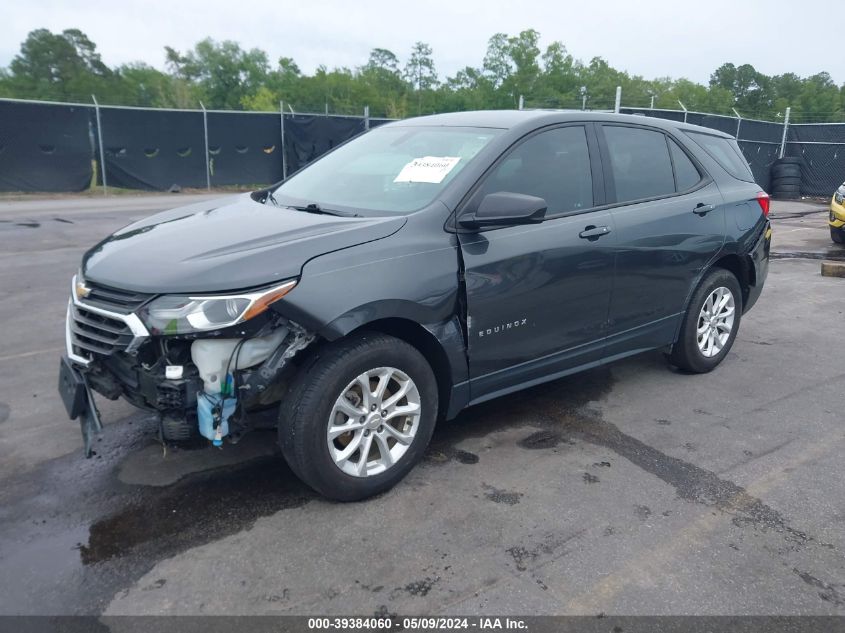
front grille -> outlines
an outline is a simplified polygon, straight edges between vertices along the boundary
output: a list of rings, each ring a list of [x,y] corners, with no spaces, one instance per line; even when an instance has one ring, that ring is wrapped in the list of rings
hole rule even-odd
[[[105,355],[110,355],[115,351],[125,349],[132,340],[134,336],[130,328],[124,321],[102,315],[86,309],[82,306],[71,303],[69,328],[71,337],[71,344],[78,351],[92,352]]]
[[[85,284],[91,292],[84,298],[84,302],[93,306],[121,314],[129,314],[133,312],[153,296],[151,295],[116,289],[91,282],[90,280],[86,280]]]

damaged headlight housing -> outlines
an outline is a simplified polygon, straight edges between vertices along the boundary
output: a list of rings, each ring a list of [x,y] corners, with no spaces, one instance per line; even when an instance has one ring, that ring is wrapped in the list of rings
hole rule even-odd
[[[257,291],[237,294],[209,296],[164,295],[154,300],[139,310],[138,315],[153,334],[174,335],[215,330],[232,326],[255,317],[265,311],[270,304],[284,296],[296,285],[296,280],[290,280],[285,283]]]

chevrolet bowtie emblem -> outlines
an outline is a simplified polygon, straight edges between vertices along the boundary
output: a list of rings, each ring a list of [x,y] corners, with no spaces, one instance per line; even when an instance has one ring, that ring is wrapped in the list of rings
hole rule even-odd
[[[75,288],[75,293],[77,298],[80,299],[86,298],[91,292],[91,289],[84,284],[84,282],[77,282]]]

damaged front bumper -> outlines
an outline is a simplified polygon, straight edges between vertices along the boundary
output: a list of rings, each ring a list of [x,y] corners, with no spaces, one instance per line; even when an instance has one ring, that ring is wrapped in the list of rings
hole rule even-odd
[[[186,439],[197,432],[205,403],[222,400],[228,415],[221,417],[224,407],[211,408],[218,439],[224,434],[233,442],[253,426],[249,413],[272,405],[283,397],[292,370],[290,360],[315,339],[314,335],[298,325],[270,312],[234,328],[180,336],[152,334],[134,312],[153,297],[93,286],[92,294],[80,296],[75,277],[66,317],[66,355],[61,358],[58,387],[69,417],[80,421],[86,458],[91,456],[93,438],[103,429],[94,398],[94,392],[112,400],[122,397],[139,408],[157,413],[162,439]],[[219,433],[222,424],[227,433]]]
[[[73,364],[68,356],[63,356],[60,361],[58,389],[69,418],[73,420],[79,418],[84,448],[85,457],[90,457],[92,453],[92,447],[93,437],[102,430],[99,412],[94,401],[92,390],[88,385],[83,374]]]

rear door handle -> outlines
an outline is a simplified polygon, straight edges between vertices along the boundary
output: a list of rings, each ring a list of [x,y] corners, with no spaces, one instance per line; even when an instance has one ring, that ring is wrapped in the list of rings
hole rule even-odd
[[[700,216],[704,216],[715,209],[715,205],[711,204],[706,204],[700,203],[693,209],[693,213],[694,213]]]
[[[601,237],[610,233],[611,231],[610,227],[606,226],[600,226],[588,225],[583,231],[579,233],[579,237],[588,240],[594,241]]]

